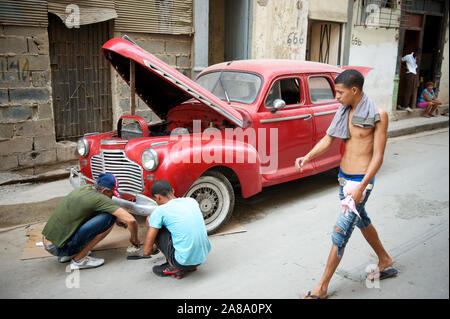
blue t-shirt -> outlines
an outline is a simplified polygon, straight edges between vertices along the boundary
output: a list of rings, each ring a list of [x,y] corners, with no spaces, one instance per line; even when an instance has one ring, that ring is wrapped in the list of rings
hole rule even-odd
[[[160,229],[163,225],[168,229],[172,236],[173,245],[175,249],[175,258],[178,263],[182,265],[197,265],[205,262],[208,254],[211,249],[211,245],[208,237],[204,220],[198,203],[194,198],[179,198],[173,199],[166,203],[154,209],[149,220],[149,226]]]

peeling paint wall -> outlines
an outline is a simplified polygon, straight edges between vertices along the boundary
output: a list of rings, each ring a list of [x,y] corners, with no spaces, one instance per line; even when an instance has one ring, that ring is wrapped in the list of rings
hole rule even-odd
[[[373,67],[373,69],[366,77],[364,88],[365,93],[374,100],[377,106],[388,112],[393,111],[392,98],[393,100],[394,81],[397,58],[399,32],[395,29],[377,28],[370,28],[357,26],[353,26],[351,36],[349,60],[349,65]],[[354,8],[354,22],[356,15],[356,5]]]
[[[252,59],[270,58],[285,59],[305,60],[307,35],[308,17],[308,1],[286,1],[264,0],[255,0],[253,3],[253,19],[252,42]]]

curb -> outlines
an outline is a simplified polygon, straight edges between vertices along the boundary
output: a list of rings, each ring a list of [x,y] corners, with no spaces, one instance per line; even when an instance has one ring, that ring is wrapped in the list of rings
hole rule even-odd
[[[432,130],[449,127],[449,122],[448,118],[445,120],[440,120],[435,122],[429,123],[420,124],[413,126],[391,129],[393,130],[388,130],[387,137],[390,138],[395,137],[412,134],[420,132]]]
[[[71,173],[66,170],[68,169],[60,169],[58,170],[49,172],[37,175],[22,176],[18,177],[15,175],[4,181],[0,182],[0,186],[4,186],[13,184],[22,183],[30,183],[47,182],[54,181],[66,178],[68,178],[70,174]]]

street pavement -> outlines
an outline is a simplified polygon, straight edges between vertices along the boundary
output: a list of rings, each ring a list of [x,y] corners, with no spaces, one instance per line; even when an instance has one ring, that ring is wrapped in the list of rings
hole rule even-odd
[[[101,267],[74,272],[66,271],[67,264],[59,264],[55,257],[26,260],[19,260],[26,241],[24,226],[0,232],[0,298],[138,298],[185,299],[270,298],[297,299],[316,285],[322,274],[331,246],[331,231],[339,212],[338,184],[334,173],[328,172],[288,183],[267,187],[260,193],[248,199],[238,198],[234,216],[247,231],[242,233],[210,237],[212,249],[207,262],[181,280],[157,277],[152,272],[152,266],[165,262],[161,253],[150,259],[127,261],[125,248],[93,252],[93,256],[104,258],[106,263]],[[367,203],[366,208],[383,244],[394,260],[399,273],[397,277],[370,284],[366,283],[365,272],[368,266],[378,263],[376,256],[357,228],[353,233],[337,271],[330,284],[329,299],[449,298],[449,141],[448,128],[388,139],[383,165],[376,177],[375,186]],[[51,193],[53,187],[62,189],[63,181],[40,185],[39,194]],[[33,193],[32,189],[25,189],[30,194],[19,199],[11,194],[8,205],[17,204]]]

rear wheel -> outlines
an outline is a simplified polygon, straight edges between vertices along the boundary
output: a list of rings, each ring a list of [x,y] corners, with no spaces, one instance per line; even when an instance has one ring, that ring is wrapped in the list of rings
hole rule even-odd
[[[233,189],[231,184],[225,176],[219,172],[212,171],[197,179],[185,195],[185,197],[191,197],[197,200],[204,217],[207,231],[209,235],[218,232],[227,222],[231,216],[234,208],[235,198]]]

